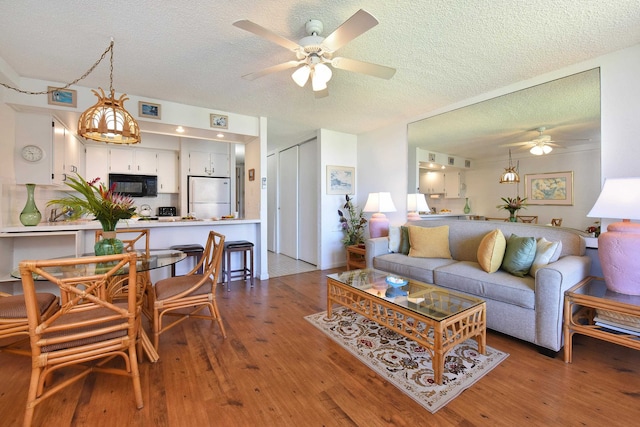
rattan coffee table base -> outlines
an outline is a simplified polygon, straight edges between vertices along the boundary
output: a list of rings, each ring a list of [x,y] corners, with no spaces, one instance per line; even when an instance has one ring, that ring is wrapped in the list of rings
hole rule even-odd
[[[434,375],[434,381],[441,385],[444,368],[444,360],[447,353],[458,344],[472,338],[478,343],[478,351],[482,354],[486,354],[486,303],[471,307],[459,313],[442,320],[435,320],[414,311],[406,309],[373,294],[353,287],[335,280],[329,277],[327,283],[327,316],[332,316],[332,305],[335,303],[346,307],[385,327],[398,333],[414,341],[431,353]],[[418,327],[420,322],[426,327]]]

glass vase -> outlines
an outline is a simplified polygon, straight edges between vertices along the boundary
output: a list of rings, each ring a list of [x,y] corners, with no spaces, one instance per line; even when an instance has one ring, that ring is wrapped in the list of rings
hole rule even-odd
[[[511,212],[510,214],[509,221],[512,222],[517,222],[517,218],[515,212]]]
[[[42,216],[35,203],[34,193],[35,189],[35,184],[26,184],[27,192],[27,201],[24,208],[20,214],[20,222],[25,226],[33,226],[38,225],[40,221]]]
[[[465,214],[469,214],[471,210],[471,207],[470,209],[468,198],[465,198],[465,205],[463,210]]]
[[[99,256],[104,255],[108,255],[119,254],[123,253],[124,246],[122,241],[116,238],[116,231],[115,230],[111,231],[103,231],[103,236],[99,241],[95,243],[94,248],[94,253]]]

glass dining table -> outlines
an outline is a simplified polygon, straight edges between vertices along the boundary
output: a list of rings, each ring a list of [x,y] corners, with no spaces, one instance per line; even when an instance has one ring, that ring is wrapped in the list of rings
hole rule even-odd
[[[152,270],[173,265],[187,257],[187,254],[179,250],[163,249],[151,249],[147,255],[144,251],[137,251],[138,255],[136,265],[136,274],[143,290],[150,284],[149,272]],[[56,267],[46,270],[55,277],[68,277],[69,275],[86,276],[103,273],[110,268],[100,263],[93,264],[83,264],[80,272],[78,269],[74,270],[72,266]],[[146,355],[151,362],[155,362],[159,360],[159,356],[143,327],[141,325],[139,330],[141,344]],[[117,272],[119,277],[126,277],[129,272],[129,268],[123,268]],[[14,278],[21,279],[19,268],[15,268],[11,274]],[[82,255],[85,256],[94,256],[93,252]],[[34,280],[44,280],[42,277],[36,276]],[[72,256],[67,256],[58,258],[75,258]]]

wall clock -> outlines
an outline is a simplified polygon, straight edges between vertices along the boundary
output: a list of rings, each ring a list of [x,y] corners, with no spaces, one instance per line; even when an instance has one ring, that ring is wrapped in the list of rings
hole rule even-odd
[[[30,162],[36,162],[42,159],[44,155],[44,151],[41,147],[34,145],[27,145],[22,148],[21,154],[23,159]]]

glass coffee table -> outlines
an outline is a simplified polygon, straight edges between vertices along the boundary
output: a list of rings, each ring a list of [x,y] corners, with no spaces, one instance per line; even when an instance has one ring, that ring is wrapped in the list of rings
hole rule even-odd
[[[486,304],[484,300],[448,290],[443,288],[374,269],[360,269],[327,275],[327,316],[331,317],[333,303],[344,306],[387,328],[415,341],[429,351],[432,357],[435,383],[442,384],[445,355],[458,344],[471,338],[477,342],[480,354],[486,354]]]

